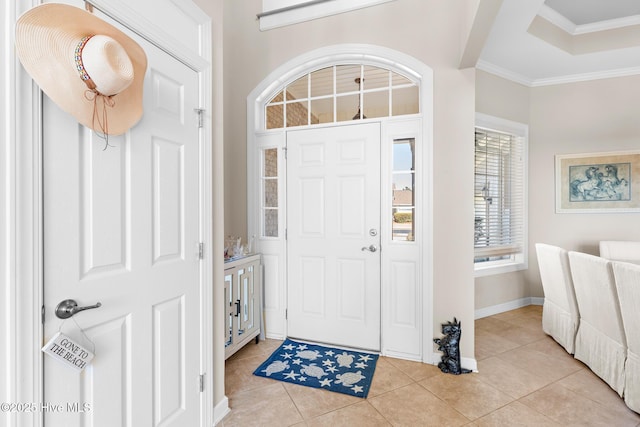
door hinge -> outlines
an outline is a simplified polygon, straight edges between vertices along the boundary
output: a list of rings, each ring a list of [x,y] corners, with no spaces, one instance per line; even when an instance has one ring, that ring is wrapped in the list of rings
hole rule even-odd
[[[285,242],[288,238],[288,230],[286,227],[284,231],[285,237],[284,235]]]
[[[204,392],[205,384],[205,374],[201,374],[199,378],[199,390],[200,392]]]
[[[198,116],[198,128],[203,128],[204,119],[203,117],[206,110],[204,109],[196,108],[194,110]]]
[[[199,243],[198,256],[199,259],[202,260],[204,259],[204,243]]]
[[[41,322],[44,326],[45,320],[45,305],[42,305],[41,310]]]
[[[285,320],[288,320],[288,309],[285,309]]]
[[[283,147],[283,152],[285,161],[287,158],[287,153],[288,149],[287,147]]]

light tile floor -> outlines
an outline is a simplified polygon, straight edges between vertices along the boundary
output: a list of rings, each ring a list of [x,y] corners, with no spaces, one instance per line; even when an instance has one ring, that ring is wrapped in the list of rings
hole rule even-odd
[[[437,366],[385,357],[379,359],[368,398],[364,399],[324,390],[286,383],[251,375],[256,367],[266,359],[281,342],[276,340],[261,341],[258,345],[251,343],[227,360],[225,385],[231,411],[219,425],[223,427],[248,426],[437,426],[623,426],[640,427],[640,415],[628,409],[621,398],[583,364],[575,359],[541,330],[541,306],[529,306],[475,321],[476,337],[475,348],[479,372],[458,376],[441,373]]]

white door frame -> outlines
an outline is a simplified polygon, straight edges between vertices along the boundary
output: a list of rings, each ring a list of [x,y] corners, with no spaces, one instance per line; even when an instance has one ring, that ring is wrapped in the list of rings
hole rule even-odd
[[[417,237],[420,241],[419,267],[421,271],[421,286],[418,307],[424,315],[418,314],[420,349],[416,352],[424,363],[433,363],[436,358],[433,345],[433,228],[432,175],[433,103],[433,70],[413,57],[385,47],[363,44],[342,44],[320,48],[294,58],[271,72],[247,97],[247,202],[248,236],[256,236],[256,247],[263,252],[265,291],[269,282],[286,283],[286,241],[281,237],[260,239],[260,174],[261,169],[259,149],[278,148],[279,172],[283,164],[282,149],[286,139],[286,129],[265,130],[264,103],[283,85],[319,68],[337,64],[367,64],[399,71],[421,82],[420,87],[421,123],[419,132],[423,149],[421,158],[424,174],[420,189],[424,221]],[[286,323],[286,290],[281,287],[271,295],[264,293],[264,316],[268,337],[279,338],[286,336],[286,327],[279,326]],[[283,195],[287,190],[281,183],[278,188],[278,205],[281,213],[278,219],[280,233],[284,234],[284,210],[286,199]],[[403,116],[382,121],[382,137],[395,137],[396,128],[392,123],[403,122]],[[402,352],[386,351],[383,332],[382,353],[399,357],[405,356]],[[387,314],[383,308],[383,324]],[[326,126],[340,126],[339,122]],[[286,174],[280,175],[286,182]],[[387,325],[391,322],[387,317]]]
[[[40,319],[43,302],[43,284],[42,135],[41,92],[21,66],[13,50],[15,22],[21,13],[41,3],[37,0],[10,0],[3,3],[2,10],[6,19],[2,24],[3,40],[0,52],[4,64],[0,74],[1,82],[9,101],[0,107],[0,121],[3,125],[5,144],[0,152],[0,161],[3,171],[0,177],[0,236],[2,243],[0,250],[0,325],[0,377],[5,379],[4,387],[0,388],[0,402],[27,403],[41,404],[43,394],[42,346],[43,328]],[[127,2],[120,0],[88,0],[91,4],[199,73],[200,89],[200,107],[206,110],[200,136],[200,232],[205,248],[212,248],[212,169],[211,112],[212,106],[211,67],[212,55],[210,18],[191,2],[180,2],[179,7],[199,28],[200,53],[174,40],[157,25],[149,21],[143,10],[134,10]],[[208,250],[201,265],[200,277],[201,307],[201,372],[206,373],[204,391],[201,395],[201,426],[213,425],[213,366],[212,295],[213,259]],[[42,411],[30,412],[4,412],[0,413],[0,425],[23,426],[42,426]]]

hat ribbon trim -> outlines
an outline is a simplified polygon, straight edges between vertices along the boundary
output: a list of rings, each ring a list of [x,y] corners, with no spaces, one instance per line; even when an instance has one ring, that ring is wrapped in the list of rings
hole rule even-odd
[[[75,59],[76,68],[79,74],[80,78],[86,85],[88,89],[85,93],[85,98],[89,101],[93,103],[92,125],[94,129],[99,128],[102,134],[97,132],[98,136],[105,140],[105,150],[109,145],[108,117],[107,108],[114,108],[115,102],[112,96],[104,95],[97,91],[95,84],[85,69],[82,58],[82,53],[86,44],[94,35],[89,35],[82,38],[76,46],[74,59]],[[102,101],[102,106],[99,105],[99,99]]]
[[[115,101],[112,96],[105,96],[94,90],[85,90],[85,97],[88,101],[93,102],[93,106],[92,125],[98,136],[105,140],[105,149],[110,146],[109,141],[108,118],[107,109],[115,107]],[[99,105],[99,98],[102,102],[102,106]],[[100,132],[96,131],[100,128]]]
[[[81,80],[83,80],[89,89],[96,92],[96,85],[88,74],[84,67],[82,56],[82,52],[86,44],[94,35],[84,36],[76,45],[74,58],[75,60],[76,68],[79,74]]]

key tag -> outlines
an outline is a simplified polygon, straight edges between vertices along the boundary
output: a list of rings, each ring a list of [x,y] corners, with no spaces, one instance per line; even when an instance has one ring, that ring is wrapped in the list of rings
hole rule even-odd
[[[67,320],[63,321],[57,333],[47,342],[42,349],[44,353],[63,363],[65,365],[75,369],[76,371],[80,372],[90,363],[94,356],[95,344],[89,339],[85,333],[73,319],[76,324],[86,339],[92,346],[91,350],[86,348],[67,335],[61,332],[62,327]]]

